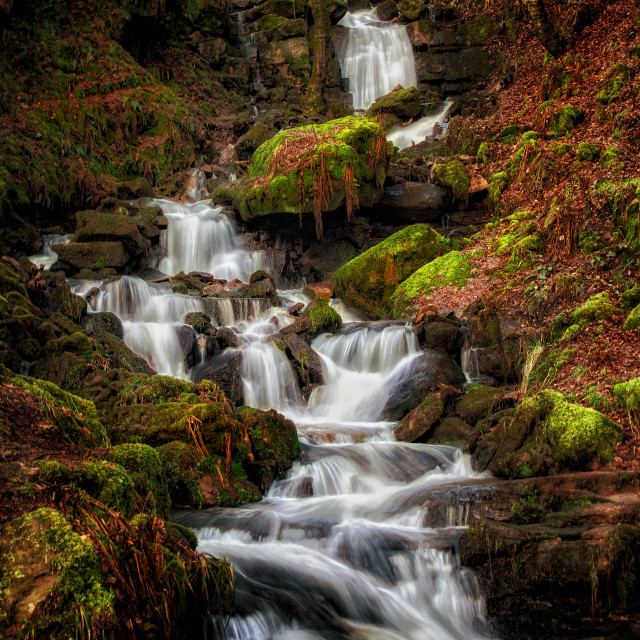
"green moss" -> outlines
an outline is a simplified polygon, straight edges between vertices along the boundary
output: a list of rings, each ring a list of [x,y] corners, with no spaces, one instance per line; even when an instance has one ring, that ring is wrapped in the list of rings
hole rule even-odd
[[[553,142],[549,147],[556,155],[561,156],[571,152],[573,149],[573,145],[570,143],[564,143],[559,141],[557,142]]]
[[[556,137],[561,137],[572,131],[584,118],[584,112],[579,108],[569,105],[564,105],[555,116],[551,125],[550,128]]]
[[[455,201],[462,203],[466,206],[468,203],[471,180],[468,171],[463,163],[459,160],[454,158],[446,161],[440,164],[436,164],[433,169],[435,178],[435,182],[446,188],[450,189]]]
[[[601,147],[599,144],[595,144],[584,142],[579,143],[576,151],[576,160],[583,161],[594,162],[600,157],[601,151]]]
[[[80,537],[60,513],[53,509],[41,508],[15,520],[5,527],[0,545],[0,612],[0,630],[12,622],[22,623],[24,632],[31,637],[46,637],[55,640],[63,640],[84,635],[87,628],[97,628],[109,620],[113,621],[115,600],[113,592],[105,586],[98,556],[89,541]],[[39,588],[25,596],[24,590],[33,589],[35,579]]]
[[[607,320],[618,313],[619,311],[609,300],[607,293],[602,292],[591,297],[583,304],[568,312],[563,312],[558,315],[554,321],[551,328],[551,336],[555,340],[562,336],[566,329],[576,324],[580,328],[584,328],[587,324],[598,321]]]
[[[172,507],[200,507],[203,503],[203,498],[199,488],[197,477],[194,470],[203,457],[189,445],[183,442],[175,441],[157,448],[162,464],[163,474],[167,481]]]
[[[126,518],[132,514],[134,505],[134,484],[129,474],[121,465],[102,460],[85,462],[80,467],[72,467],[54,460],[47,460],[40,465],[38,477],[43,481],[58,485],[67,485],[85,491],[108,507],[122,513]]]
[[[596,459],[602,462],[612,461],[615,445],[622,439],[622,429],[614,422],[593,409],[583,407],[566,401],[562,394],[548,390],[538,393],[538,400],[549,405],[544,422],[544,434],[552,447],[554,458],[559,464],[576,464]]]
[[[628,411],[640,412],[640,376],[623,383],[617,384],[613,387],[613,392],[616,398],[623,408],[624,408]]]
[[[600,159],[599,163],[600,165],[613,170],[620,168],[620,170],[624,166],[620,160],[621,152],[617,147],[613,146],[608,146],[605,150]]]
[[[486,386],[481,384],[473,383],[465,385],[465,393],[455,404],[455,414],[472,426],[479,420],[488,416],[504,393],[500,388]]]
[[[91,402],[63,390],[55,384],[47,381],[16,375],[0,364],[0,381],[16,386],[34,395],[45,416],[71,441],[84,446],[107,446],[109,442],[105,428],[98,419],[95,405]]]
[[[619,303],[620,308],[625,309],[631,309],[637,306],[640,302],[640,285],[635,285],[628,289],[620,296]]]
[[[490,206],[495,210],[500,197],[509,184],[509,175],[505,172],[499,172],[492,175],[489,180],[488,197]]]
[[[391,299],[393,311],[396,317],[402,315],[411,303],[420,296],[428,296],[434,288],[442,286],[452,286],[461,287],[465,285],[471,273],[471,262],[469,254],[464,254],[458,251],[452,251],[444,255],[436,258],[416,271],[397,287]]]
[[[375,117],[381,114],[391,114],[404,121],[417,116],[421,113],[420,95],[416,87],[410,87],[405,89],[397,89],[377,99],[366,112],[367,117]]]
[[[387,313],[392,295],[397,286],[424,264],[441,254],[447,248],[447,242],[430,226],[423,224],[417,224],[406,227],[347,263],[332,275],[336,293],[346,304],[360,308],[373,315],[381,316]]]
[[[478,148],[477,157],[480,162],[484,164],[488,163],[493,157],[493,152],[487,142],[482,142]]]
[[[534,142],[540,138],[540,134],[535,131],[528,131],[523,133],[519,141],[517,146],[520,148],[525,146],[528,142]]]
[[[596,96],[596,100],[604,105],[608,105],[617,100],[621,89],[630,82],[632,69],[628,66],[622,63],[615,63],[606,73],[602,85]]]
[[[420,0],[401,0],[397,5],[399,13],[408,20],[411,21],[417,20],[422,14],[425,9],[424,3]]]
[[[311,326],[310,335],[313,336],[323,333],[328,332],[334,333],[340,330],[342,326],[342,321],[340,316],[329,304],[324,298],[317,297],[314,302],[310,304],[304,312],[304,315],[308,316],[311,320]]]
[[[498,140],[504,144],[513,144],[516,140],[519,130],[517,125],[508,125],[503,128],[498,135]]]
[[[640,303],[629,313],[623,325],[623,330],[628,331],[634,330],[640,327]]]
[[[130,475],[134,485],[136,493],[140,496],[147,510],[157,513],[158,517],[165,519],[169,519],[171,504],[166,480],[163,474],[161,461],[157,451],[148,445],[142,444],[127,443],[116,446],[109,450],[108,455],[109,460],[123,467]]]

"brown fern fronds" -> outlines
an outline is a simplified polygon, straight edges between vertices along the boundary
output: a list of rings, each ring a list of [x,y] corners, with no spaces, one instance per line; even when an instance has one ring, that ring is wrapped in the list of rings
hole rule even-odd
[[[359,198],[357,189],[358,185],[355,179],[353,165],[349,164],[345,168],[345,173],[343,178],[346,197],[346,201],[345,201],[347,213],[347,218],[350,222],[353,217],[353,212],[359,208]]]

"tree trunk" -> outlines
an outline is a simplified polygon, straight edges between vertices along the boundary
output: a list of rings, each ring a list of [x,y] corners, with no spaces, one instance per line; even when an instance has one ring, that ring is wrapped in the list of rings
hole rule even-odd
[[[535,34],[545,48],[555,57],[561,56],[567,49],[567,43],[563,37],[557,32],[548,15],[544,4],[544,0],[525,0],[526,6],[532,27]],[[637,2],[638,0],[632,0]]]
[[[326,0],[310,0],[309,4],[312,13],[314,24],[311,34],[313,58],[312,74],[305,97],[305,110],[311,113],[323,113],[326,108],[324,92],[327,80],[327,66],[330,55],[331,35],[331,26],[326,4]]]

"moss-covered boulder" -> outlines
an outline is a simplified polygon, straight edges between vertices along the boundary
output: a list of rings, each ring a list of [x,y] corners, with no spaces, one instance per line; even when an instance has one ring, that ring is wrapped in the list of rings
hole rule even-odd
[[[342,326],[342,320],[340,316],[329,304],[323,297],[318,297],[306,307],[302,315],[307,316],[311,321],[311,326],[309,333],[311,337],[327,332],[334,333],[340,330]]]
[[[622,63],[616,63],[607,71],[604,77],[599,90],[596,96],[596,100],[604,105],[608,105],[617,100],[621,89],[630,82],[632,73],[632,68]]]
[[[570,311],[561,312],[554,321],[551,327],[551,335],[554,340],[568,338],[589,324],[595,322],[609,319],[618,313],[617,307],[610,302],[608,294],[605,291],[590,297],[586,302]]]
[[[396,317],[403,315],[416,299],[422,296],[429,296],[434,288],[442,286],[464,286],[470,276],[471,270],[471,256],[457,251],[452,251],[432,260],[413,273],[396,288],[391,297],[391,306],[393,313]]]
[[[501,388],[492,387],[481,384],[471,383],[466,386],[465,393],[455,404],[455,411],[456,415],[467,423],[473,425],[479,420],[487,417],[497,406],[504,394]]]
[[[336,294],[348,305],[362,309],[371,315],[380,317],[388,315],[392,296],[397,286],[423,265],[440,255],[446,250],[447,241],[432,228],[424,224],[416,224],[399,231],[354,259],[336,271],[332,276]]]
[[[125,250],[130,256],[135,256],[143,252],[145,248],[145,239],[141,234],[136,223],[132,217],[127,214],[126,210],[120,210],[115,213],[107,213],[87,210],[76,213],[78,227],[73,238],[73,243],[87,243],[109,241],[122,243]]]
[[[263,123],[257,123],[245,134],[237,140],[234,146],[240,160],[250,160],[254,152],[264,143],[271,138],[272,135]]]
[[[19,627],[28,628],[32,637],[45,637],[57,640],[82,636],[88,627],[108,626],[114,616],[114,593],[105,584],[98,555],[89,541],[75,532],[67,520],[56,509],[42,508],[18,518],[4,527],[0,539],[0,632],[7,632],[14,636]]]
[[[578,144],[576,151],[576,159],[580,161],[593,162],[597,161],[600,156],[602,149],[600,145],[593,143],[582,142]]]
[[[556,137],[561,137],[566,135],[572,131],[580,123],[584,120],[584,114],[583,110],[572,105],[564,105],[558,108],[551,102],[546,102],[539,106],[538,110],[542,112],[550,111],[549,119],[550,123],[549,128]]]
[[[433,169],[436,183],[450,190],[452,194],[454,201],[467,207],[469,199],[469,192],[471,185],[471,178],[469,172],[463,163],[459,160],[454,158],[435,165]]]
[[[129,257],[121,241],[105,241],[101,242],[72,242],[65,245],[61,244],[51,247],[58,255],[57,269],[62,269],[72,274],[82,269],[100,270],[106,268],[113,268],[120,269],[127,264]]]
[[[318,125],[310,125],[282,131],[260,146],[253,155],[247,176],[241,180],[218,188],[213,195],[215,201],[234,203],[244,220],[275,213],[289,213],[299,215],[314,213],[318,234],[322,236],[322,213],[334,210],[345,204],[348,217],[359,207],[370,207],[380,199],[385,178],[389,151],[382,126],[374,120],[366,118],[347,117]]]
[[[640,327],[640,304],[631,310],[624,322],[623,326],[623,330],[628,331],[634,330]]]
[[[545,390],[525,400],[519,405],[513,415],[503,418],[492,431],[482,436],[474,455],[475,468],[487,468],[496,475],[510,477],[528,477],[532,475],[541,475],[563,469],[588,467],[596,463],[606,463],[612,460],[614,448],[622,437],[622,430],[620,426],[597,411],[567,401],[560,392]]]
[[[616,398],[623,408],[630,412],[640,412],[640,377],[634,378],[626,382],[615,385],[613,389],[613,392]]]
[[[138,178],[133,180],[122,182],[117,185],[117,195],[120,200],[129,200],[143,198],[147,197],[152,199],[155,195],[153,189],[149,183],[145,178]]]
[[[418,90],[414,87],[410,87],[406,89],[400,87],[377,99],[369,108],[366,113],[367,117],[379,117],[387,129],[388,129],[402,122],[419,116],[421,112],[420,96]]]
[[[162,473],[166,480],[171,500],[172,507],[202,507],[204,500],[199,488],[198,477],[195,468],[203,459],[202,454],[197,452],[193,446],[181,441],[173,441],[158,448],[158,452],[162,465]]]
[[[634,285],[623,292],[620,297],[618,303],[621,309],[625,309],[628,310],[633,308],[640,304],[640,285]]]

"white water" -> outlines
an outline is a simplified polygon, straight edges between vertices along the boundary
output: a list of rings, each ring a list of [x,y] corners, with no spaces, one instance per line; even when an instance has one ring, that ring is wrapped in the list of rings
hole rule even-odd
[[[375,9],[347,13],[338,24],[350,29],[347,47],[342,68],[342,76],[349,79],[349,88],[353,96],[353,109],[368,109],[376,99],[389,93],[398,85],[408,88],[417,84],[413,51],[405,26],[379,21]]]
[[[453,447],[394,442],[393,424],[379,421],[380,413],[399,382],[410,373],[413,360],[420,352],[413,330],[404,324],[358,323],[348,324],[340,335],[320,335],[311,345],[322,360],[325,384],[315,389],[306,405],[302,401],[292,365],[270,339],[283,328],[296,321],[285,309],[305,298],[297,291],[281,292],[283,307],[265,309],[262,303],[216,301],[218,318],[234,326],[243,356],[240,372],[245,388],[245,403],[262,409],[275,408],[296,422],[305,456],[293,465],[286,480],[274,483],[263,501],[238,508],[186,513],[180,520],[197,530],[200,550],[229,558],[234,565],[236,614],[229,621],[212,616],[208,622],[210,636],[222,640],[313,640],[317,639],[420,640],[478,640],[489,637],[483,624],[484,606],[473,576],[459,566],[453,548],[463,528],[457,525],[436,529],[425,526],[428,498],[435,489],[475,477],[468,457]],[[114,311],[123,321],[126,342],[163,372],[185,378],[184,355],[178,339],[185,313],[204,309],[201,298],[179,295],[131,276],[103,283],[84,282],[75,290],[88,298],[94,311]],[[211,254],[221,261],[237,250],[225,224],[201,225],[201,209],[193,205],[181,209],[176,205],[175,217],[169,216],[169,238],[172,225],[192,222],[208,235],[197,240],[197,247],[222,247]],[[183,252],[184,244],[169,244],[168,262],[176,261],[172,246]],[[451,525],[464,523],[464,513],[451,512]]]
[[[60,234],[50,234],[44,236],[44,244],[41,253],[29,256],[29,260],[38,268],[43,264],[44,270],[49,270],[51,267],[58,259],[58,254],[52,250],[52,246],[59,244],[68,244],[73,237],[73,234],[62,235]]]
[[[212,274],[216,278],[229,280],[238,279],[247,282],[251,274],[264,266],[264,252],[260,251],[252,252],[241,249],[233,226],[229,219],[221,213],[223,207],[213,207],[208,200],[189,205],[165,200],[155,201],[162,209],[169,222],[168,229],[163,233],[162,242],[167,254],[159,265],[160,271],[172,275],[182,272],[201,271]]]
[[[436,124],[444,122],[449,112],[454,104],[452,100],[447,100],[440,111],[434,115],[421,118],[406,127],[401,127],[393,130],[387,136],[387,140],[391,142],[400,150],[423,141],[428,137],[432,135]]]

